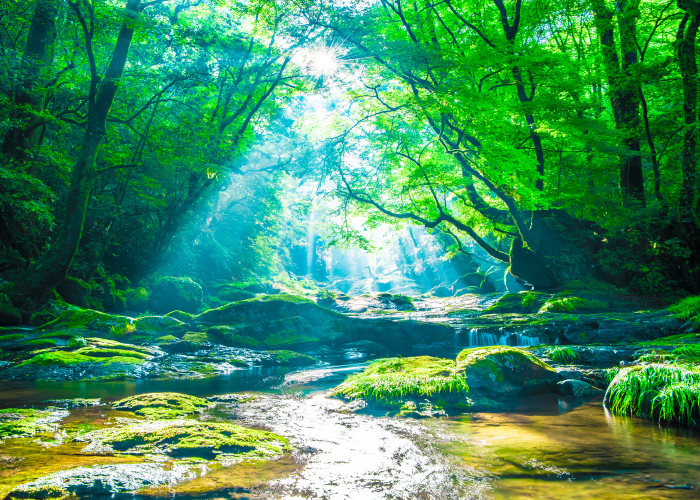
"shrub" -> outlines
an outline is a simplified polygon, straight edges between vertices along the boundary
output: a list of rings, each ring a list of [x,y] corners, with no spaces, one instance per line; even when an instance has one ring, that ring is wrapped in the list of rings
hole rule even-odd
[[[580,358],[577,352],[569,347],[561,346],[551,348],[546,351],[548,357],[554,361],[558,363],[565,364],[571,364],[579,360]]]

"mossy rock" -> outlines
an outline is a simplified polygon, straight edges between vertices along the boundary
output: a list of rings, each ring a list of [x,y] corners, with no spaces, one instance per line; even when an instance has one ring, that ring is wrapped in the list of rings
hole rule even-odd
[[[132,318],[116,315],[109,314],[98,311],[86,309],[71,309],[63,312],[57,319],[42,326],[38,331],[59,330],[66,331],[68,330],[98,332],[104,334],[113,334],[116,332],[120,332],[131,327],[133,322]]]
[[[202,325],[237,325],[241,328],[235,333],[240,336],[249,337],[263,342],[266,347],[274,349],[287,348],[295,350],[320,342],[327,343],[336,343],[343,340],[349,333],[345,316],[317,305],[313,300],[286,294],[268,295],[225,305],[216,309],[208,310],[194,318],[195,322]],[[285,340],[284,335],[293,335]],[[309,325],[311,332],[306,331]]]
[[[137,287],[139,288],[127,290],[126,295],[127,306],[128,310],[139,312],[147,312],[149,305],[149,295],[147,290],[143,287]]]
[[[248,299],[255,298],[256,294],[252,292],[236,288],[231,287],[231,288],[220,289],[216,291],[216,297],[221,300],[227,302],[235,302]]]
[[[460,352],[457,358],[457,366],[464,374],[465,381],[469,386],[471,392],[488,398],[499,399],[505,399],[539,393],[547,392],[553,389],[559,380],[559,376],[554,368],[543,362],[527,351],[519,348],[507,346],[492,346],[466,349]]]
[[[135,454],[143,454],[164,453],[175,458],[225,459],[227,455],[233,458],[271,458],[293,450],[287,439],[271,432],[247,428],[227,422],[202,422],[190,420],[174,420],[174,421],[142,423],[119,428],[94,431],[80,437],[80,441],[91,441],[85,451],[110,449],[116,452]]]
[[[86,347],[84,347],[75,351],[75,354],[78,354],[90,357],[99,358],[128,357],[144,360],[152,358],[149,355],[128,349]]]
[[[94,358],[72,352],[60,351],[52,351],[39,353],[29,359],[24,361],[16,366],[21,367],[30,365],[45,366],[52,366],[75,365],[83,363],[97,362]]]
[[[542,306],[539,311],[541,313],[551,312],[556,313],[571,313],[585,311],[595,311],[605,309],[608,307],[608,303],[603,301],[593,300],[577,297],[562,297],[546,301]]]
[[[173,317],[165,316],[144,316],[133,320],[133,325],[136,332],[146,334],[152,337],[157,336],[162,336],[166,334],[172,335],[180,337],[188,330],[188,325]]]
[[[112,404],[112,407],[117,410],[130,411],[138,415],[144,416],[150,419],[169,419],[178,418],[187,415],[200,412],[212,405],[205,400],[189,395],[178,393],[147,393],[126,398]]]
[[[534,291],[525,291],[517,293],[506,293],[501,297],[491,306],[483,312],[489,314],[526,313],[537,311],[550,295]]]
[[[306,366],[315,364],[319,361],[311,356],[288,350],[279,350],[275,351],[268,351],[272,355],[274,361],[281,366]]]
[[[50,418],[57,413],[49,410],[24,409],[11,408],[0,410],[0,439],[16,436],[20,437],[25,436],[32,436],[36,434],[47,432],[52,432],[53,428],[47,422],[52,420],[56,421],[61,418]]]
[[[165,313],[165,317],[169,317],[174,318],[184,323],[188,323],[194,319],[194,315],[183,311],[175,310],[177,311],[172,311],[166,314]]]
[[[390,409],[396,412],[398,416],[420,417],[429,415],[422,413],[424,403],[429,401],[438,413],[444,413],[444,406],[452,411],[468,406],[467,394],[469,389],[454,360],[425,356],[405,358],[386,358],[375,361],[368,365],[363,372],[349,376],[344,382],[332,391],[332,395],[348,400],[362,399],[371,406]]]
[[[22,315],[20,310],[7,301],[0,301],[0,326],[15,326],[20,324],[22,320]]]
[[[58,292],[65,302],[83,308],[87,307],[87,300],[91,293],[91,288],[89,284],[77,278],[71,277],[66,277],[62,282],[57,285],[56,290]]]
[[[189,278],[183,277],[164,277],[158,283],[150,297],[150,306],[152,310],[158,313],[166,313],[172,311],[179,310],[191,313],[196,313],[202,302],[203,291],[201,286]]]

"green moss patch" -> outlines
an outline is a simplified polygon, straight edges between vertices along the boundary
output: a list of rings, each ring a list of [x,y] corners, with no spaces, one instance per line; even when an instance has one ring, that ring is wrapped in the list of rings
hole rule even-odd
[[[273,355],[273,359],[281,366],[303,366],[315,364],[319,361],[314,357],[288,350],[279,350],[275,351],[268,351]]]
[[[596,300],[591,300],[578,297],[564,297],[547,301],[539,310],[540,313],[552,312],[563,313],[571,313],[581,311],[592,311],[606,309],[608,306],[607,302]]]
[[[60,418],[51,418],[54,412],[48,410],[24,409],[11,408],[0,410],[0,439],[16,436],[31,436],[40,433],[53,431],[52,427],[48,423],[52,421],[56,421]]]
[[[149,393],[130,397],[113,403],[113,408],[118,410],[131,411],[139,415],[154,419],[172,419],[199,412],[211,405],[207,401],[193,396],[179,393]]]
[[[140,359],[150,359],[149,355],[131,350],[121,349],[111,349],[87,347],[76,350],[75,353],[86,356],[99,358],[118,357],[128,357]]]
[[[27,360],[17,366],[36,365],[40,366],[57,365],[74,365],[87,362],[95,362],[95,359],[87,356],[71,352],[58,351],[46,352],[38,354]]]
[[[144,454],[163,453],[177,458],[194,457],[210,460],[216,458],[224,459],[232,455],[236,458],[268,458],[293,451],[286,438],[267,431],[251,429],[225,422],[201,422],[189,420],[176,420],[164,422],[149,422],[118,428],[91,432],[81,437],[81,440],[91,442],[87,449],[111,449],[116,452],[135,454]]]
[[[72,309],[63,312],[57,319],[46,324],[39,329],[42,330],[87,330],[109,334],[115,330],[126,329],[132,325],[132,319],[128,317],[108,314],[93,310],[85,309]]]
[[[407,358],[387,358],[374,361],[361,373],[349,376],[343,383],[332,391],[332,395],[346,399],[363,399],[369,402],[387,403],[404,398],[432,396],[437,394],[458,393],[466,393],[469,389],[462,376],[457,370],[455,361],[426,356]]]

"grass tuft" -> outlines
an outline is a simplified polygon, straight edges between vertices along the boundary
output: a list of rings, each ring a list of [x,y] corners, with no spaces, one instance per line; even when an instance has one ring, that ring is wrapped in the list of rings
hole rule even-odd
[[[700,372],[688,365],[655,365],[639,366],[623,370],[617,375],[610,386],[606,395],[606,403],[614,413],[628,414],[665,421],[677,421],[687,424],[697,424],[700,419]]]
[[[700,295],[688,297],[673,305],[668,308],[671,313],[673,313],[676,318],[682,321],[700,322]]]
[[[546,352],[547,356],[554,361],[561,364],[572,364],[580,359],[580,357],[576,351],[569,347],[563,346],[558,346],[548,349]]]

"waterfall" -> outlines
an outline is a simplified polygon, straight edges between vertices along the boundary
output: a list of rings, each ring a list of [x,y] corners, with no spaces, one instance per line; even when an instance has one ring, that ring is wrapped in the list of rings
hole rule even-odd
[[[540,338],[524,335],[521,333],[502,333],[499,337],[495,334],[475,329],[471,329],[467,332],[463,330],[455,333],[455,346],[458,347],[462,339],[466,340],[466,347],[479,347],[497,345],[505,345],[518,347],[533,346],[541,343]],[[466,335],[459,336],[463,331]]]

